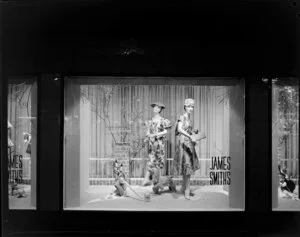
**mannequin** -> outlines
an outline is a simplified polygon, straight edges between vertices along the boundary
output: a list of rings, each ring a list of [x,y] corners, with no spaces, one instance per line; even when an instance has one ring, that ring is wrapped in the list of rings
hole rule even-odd
[[[8,121],[8,148],[10,148],[14,146],[13,142],[11,141],[10,136],[12,127],[13,127],[11,123]]]
[[[175,166],[177,173],[183,177],[181,191],[184,195],[187,200],[190,200],[191,193],[190,188],[190,179],[194,172],[200,168],[199,161],[196,152],[195,148],[196,142],[193,135],[198,133],[198,130],[193,130],[193,126],[190,118],[194,108],[194,100],[189,98],[185,100],[184,107],[185,113],[178,118],[175,134],[179,137],[179,146],[174,159]]]
[[[143,186],[151,185],[153,183],[155,186],[159,181],[160,177],[159,176],[160,171],[164,166],[164,160],[165,152],[164,154],[165,138],[167,133],[167,129],[171,128],[172,126],[171,122],[167,119],[163,118],[160,114],[163,109],[165,109],[165,105],[161,103],[154,103],[150,105],[153,107],[153,111],[154,115],[150,121],[146,122],[148,127],[145,141],[148,146],[148,153],[149,161],[147,165],[146,175],[143,184]]]

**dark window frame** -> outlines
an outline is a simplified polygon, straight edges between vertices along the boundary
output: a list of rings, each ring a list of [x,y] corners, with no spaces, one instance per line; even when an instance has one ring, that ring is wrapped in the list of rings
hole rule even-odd
[[[241,8],[244,14],[236,14],[227,22],[222,6],[216,9],[217,3],[211,4],[209,15],[199,31],[206,37],[192,46],[188,45],[192,40],[181,40],[183,27],[179,30],[174,24],[171,38],[165,37],[159,45],[149,45],[151,41],[159,42],[155,37],[146,40],[150,55],[117,56],[109,53],[116,49],[106,44],[109,40],[102,40],[102,36],[92,31],[89,39],[94,37],[92,44],[96,48],[79,51],[81,45],[89,45],[88,37],[81,37],[86,29],[83,24],[77,29],[73,27],[72,11],[67,17],[57,14],[67,9],[69,5],[65,4],[63,10],[53,12],[55,3],[48,8],[40,3],[34,8],[29,9],[26,5],[6,2],[0,6],[1,17],[0,38],[0,58],[1,148],[7,148],[7,115],[6,100],[7,76],[17,72],[21,75],[32,72],[41,77],[50,72],[59,72],[76,75],[89,75],[101,76],[134,75],[138,72],[144,76],[206,76],[210,75],[231,76],[234,71],[246,78],[246,158],[246,211],[241,213],[237,212],[185,212],[181,213],[157,212],[133,212],[81,211],[62,211],[61,181],[57,183],[55,194],[49,194],[45,188],[40,196],[41,202],[37,211],[21,210],[8,210],[7,193],[7,179],[4,174],[7,168],[7,149],[1,149],[1,196],[2,225],[4,236],[9,233],[13,236],[56,235],[63,232],[85,236],[89,233],[94,235],[115,233],[120,234],[126,233],[133,234],[164,232],[175,234],[200,234],[236,236],[257,236],[266,232],[288,234],[296,233],[300,218],[300,212],[273,212],[271,208],[272,199],[271,194],[271,118],[270,107],[271,103],[270,80],[266,83],[262,82],[261,78],[288,77],[300,77],[299,59],[300,48],[299,13],[296,5],[291,6],[290,1],[275,1],[261,0],[252,2],[246,0],[227,3],[234,14],[236,9]],[[76,38],[68,48],[68,38],[57,22],[65,17],[72,27],[66,27],[68,33]],[[115,11],[116,5],[112,4],[107,8],[103,7],[102,12],[109,16],[110,11],[131,15],[125,10]],[[136,34],[136,27],[128,27],[121,30],[129,36]],[[22,20],[26,17],[34,15],[33,19],[28,18],[28,22],[41,23],[43,30],[38,31],[39,24],[27,24]],[[110,30],[108,22],[101,21],[103,28],[96,26],[106,33]],[[180,5],[175,4],[176,13],[184,13],[188,15],[187,8],[180,12]],[[62,157],[58,156],[55,161],[58,168],[62,164]],[[41,186],[47,180],[44,174],[39,182]],[[204,33],[214,33],[214,41]],[[57,114],[64,112],[59,106],[55,108]],[[45,170],[46,164],[41,164],[40,174]],[[157,218],[157,226],[148,221]],[[47,200],[54,201],[53,211]],[[56,151],[62,155],[62,149],[56,146]],[[207,50],[205,46],[200,47],[202,43],[210,45]],[[190,38],[196,37],[196,33],[191,32]],[[63,98],[63,93],[61,89],[60,95],[55,98]],[[43,104],[46,98],[42,97],[39,103]],[[214,31],[219,22],[224,28],[220,27]],[[76,8],[73,15],[83,9]],[[177,24],[185,18],[178,17]],[[152,17],[147,25],[152,27]],[[150,30],[146,28],[141,34],[145,34]],[[151,46],[157,47],[152,54]],[[42,81],[43,90],[48,88]],[[107,54],[98,54],[97,49]],[[84,5],[86,14],[88,2]],[[156,2],[151,9],[157,8]],[[200,21],[206,18],[202,14]],[[95,17],[98,9],[93,11]],[[52,148],[48,145],[42,149]],[[166,12],[159,11],[161,16]],[[63,123],[62,116],[59,122]],[[63,169],[58,169],[61,174]],[[233,56],[229,55],[233,50]],[[87,61],[87,55],[91,56]],[[153,27],[153,32],[157,33]],[[25,9],[22,13],[21,8]]]

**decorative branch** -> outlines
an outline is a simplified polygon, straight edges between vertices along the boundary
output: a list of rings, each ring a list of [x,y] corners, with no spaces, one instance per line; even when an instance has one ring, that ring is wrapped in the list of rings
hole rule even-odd
[[[29,84],[25,82],[24,83],[16,84],[11,84],[12,92],[11,97],[13,102],[17,103],[21,109],[26,109],[27,117],[29,118],[31,117],[30,108],[30,102],[29,104],[31,93],[32,93],[33,83]],[[15,124],[15,127],[18,127],[19,125],[20,124]],[[31,127],[31,128],[35,129],[35,126]],[[31,122],[35,121],[31,119]]]
[[[278,91],[278,100],[276,101],[276,105],[278,109],[277,112],[277,117],[275,121],[273,121],[273,135],[274,139],[278,139],[278,150],[281,150],[286,143],[294,127],[299,121],[299,87],[293,87],[285,85],[281,81],[275,80],[277,81],[273,81],[273,86],[275,86]]]
[[[132,102],[132,111],[127,110],[123,105],[121,109],[122,121],[122,126],[126,129],[121,131],[120,142],[125,143],[127,140],[130,147],[130,152],[133,157],[136,157],[144,147],[143,140],[139,134],[139,130],[135,128],[139,125],[145,111],[144,109],[140,110],[138,108],[139,98],[133,98],[131,102]],[[96,89],[102,93],[99,96],[103,99],[97,103],[95,95],[89,93],[87,89],[82,88],[80,93],[81,95],[81,99],[83,103],[90,103],[91,107],[91,111],[95,113],[97,117],[97,119],[101,119],[104,123],[106,127],[111,135],[115,144],[119,143],[112,129],[113,128],[111,124],[109,109],[111,103],[112,97],[115,92],[116,88],[121,85],[113,85],[109,88],[104,85],[100,85],[98,84]]]
[[[97,87],[103,94],[102,106],[101,107],[101,103],[99,109],[95,100],[95,96],[91,95],[90,96],[88,92],[87,94],[83,88],[82,87],[80,92],[81,98],[84,103],[89,102],[91,106],[91,111],[92,111],[96,114],[97,118],[103,120],[106,126],[112,137],[115,144],[117,143],[115,136],[112,131],[111,123],[109,117],[109,106],[112,95],[115,88],[115,86],[113,86],[111,90],[110,90],[103,86],[98,84]]]

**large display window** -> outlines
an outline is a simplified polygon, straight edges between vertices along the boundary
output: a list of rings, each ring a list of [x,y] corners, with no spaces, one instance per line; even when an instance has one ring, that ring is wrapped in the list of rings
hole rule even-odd
[[[244,210],[245,192],[245,104],[244,80],[240,78],[202,78],[96,77],[67,77],[65,81],[64,114],[64,209],[97,210]]]
[[[273,79],[272,84],[272,153],[273,175],[273,210],[277,210],[300,211],[299,180],[299,80],[296,78],[280,78],[278,79]]]
[[[36,187],[37,141],[37,82],[36,78],[8,78],[8,110],[7,117],[8,141],[7,145],[8,155],[8,181],[9,209],[36,209]]]

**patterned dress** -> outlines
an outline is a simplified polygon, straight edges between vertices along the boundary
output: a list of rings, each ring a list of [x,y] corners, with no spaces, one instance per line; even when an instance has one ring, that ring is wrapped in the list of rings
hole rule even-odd
[[[177,148],[174,160],[175,173],[177,173],[177,175],[193,175],[195,171],[199,169],[200,167],[198,158],[196,152],[195,147],[195,143],[193,143],[190,139],[184,135],[178,132],[177,127],[176,125],[176,130],[175,132],[178,137],[179,135],[179,145]],[[190,135],[191,135],[193,131],[192,125],[193,127],[191,120],[188,118],[184,116],[180,116],[178,120],[177,121],[182,123],[182,129],[188,133]]]
[[[151,169],[156,168],[162,169],[164,167],[165,145],[165,134],[164,136],[148,138],[147,136],[146,141],[145,139],[148,149],[148,154],[149,160],[147,169]],[[154,134],[162,132],[166,129],[171,128],[172,126],[171,122],[167,119],[160,117],[159,121],[154,121],[153,119],[147,122],[148,131],[150,134]]]

